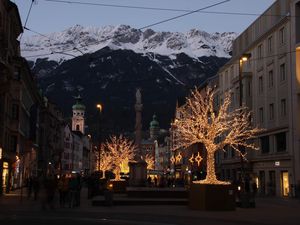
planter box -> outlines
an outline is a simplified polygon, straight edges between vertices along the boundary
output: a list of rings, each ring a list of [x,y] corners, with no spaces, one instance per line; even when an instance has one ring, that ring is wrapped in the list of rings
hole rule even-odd
[[[115,193],[124,193],[126,192],[127,182],[126,180],[122,180],[118,181],[116,180],[112,180],[110,181],[109,181],[107,185],[108,189],[114,192]]]
[[[226,211],[235,210],[235,199],[234,186],[230,185],[222,185],[200,184],[195,184],[193,183],[190,190],[189,195],[189,208],[192,209],[197,210],[220,211]]]

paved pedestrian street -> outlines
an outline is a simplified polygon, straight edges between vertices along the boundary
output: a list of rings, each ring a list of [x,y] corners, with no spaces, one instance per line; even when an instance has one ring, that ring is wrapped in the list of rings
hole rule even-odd
[[[91,225],[95,224],[120,225],[200,225],[239,225],[243,224],[248,225],[298,225],[300,220],[300,201],[295,199],[269,198],[257,198],[256,203],[256,208],[245,209],[237,208],[236,211],[222,212],[192,211],[185,206],[170,206],[166,205],[148,206],[126,206],[96,207],[91,205],[91,200],[87,199],[86,189],[83,189],[81,197],[81,206],[74,208],[59,208],[57,202],[54,209],[50,209],[42,210],[40,201],[29,200],[24,197],[21,199],[20,192],[13,193],[0,198],[0,225],[20,225],[18,224],[42,225],[54,224],[55,225],[65,224],[81,225],[86,224]]]

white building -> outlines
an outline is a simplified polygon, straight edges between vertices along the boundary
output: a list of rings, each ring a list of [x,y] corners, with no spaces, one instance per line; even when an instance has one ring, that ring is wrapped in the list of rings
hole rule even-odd
[[[231,150],[218,156],[221,160],[221,177],[230,180],[237,180],[242,168],[247,171],[256,182],[261,195],[294,196],[300,185],[300,100],[300,0],[278,0],[270,7],[239,36],[233,43],[233,57],[219,72],[219,84],[220,102],[227,91],[232,91],[232,108],[239,107],[240,103],[240,79],[242,83],[242,103],[248,106],[253,112],[253,124],[265,129],[258,139],[259,151],[248,151],[248,162],[242,162],[239,156]],[[244,56],[248,58],[247,62],[242,60]]]

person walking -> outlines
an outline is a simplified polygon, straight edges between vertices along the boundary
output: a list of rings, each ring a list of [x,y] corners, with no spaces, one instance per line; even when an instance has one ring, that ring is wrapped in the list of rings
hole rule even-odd
[[[65,207],[66,200],[68,195],[69,187],[69,181],[64,174],[59,180],[58,184],[59,198],[60,207]]]
[[[34,197],[35,202],[38,198],[39,191],[40,187],[40,182],[39,177],[36,176],[33,178],[32,185]]]

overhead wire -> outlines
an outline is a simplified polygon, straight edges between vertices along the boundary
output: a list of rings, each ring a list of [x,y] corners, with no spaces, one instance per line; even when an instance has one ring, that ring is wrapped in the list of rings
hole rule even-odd
[[[105,7],[120,8],[135,9],[142,10],[159,11],[180,12],[191,12],[194,10],[184,9],[169,8],[153,7],[138,6],[130,5],[109,4],[100,3],[88,2],[77,1],[63,0],[44,0],[44,1],[61,4],[75,4],[79,5],[96,6]],[[210,14],[214,14],[244,16],[256,16],[271,17],[275,17],[286,16],[288,15],[278,14],[264,14],[262,15],[258,13],[235,12],[217,11],[208,11],[202,10],[197,13]],[[289,16],[292,17],[300,17],[298,16]]]
[[[24,25],[23,24],[23,28],[27,26],[27,23],[28,21],[32,10],[33,4],[35,1],[36,0],[32,0],[27,14]],[[22,38],[24,32],[22,33],[21,34],[21,35],[19,39],[20,42]]]
[[[230,1],[231,0],[225,0],[220,2],[204,7],[200,8],[196,10],[186,13],[176,16],[163,20],[138,28],[138,30],[142,30],[148,28],[164,23],[181,18],[198,12],[202,10],[203,10],[214,7],[218,5],[220,5]],[[78,49],[85,48],[91,45],[94,45],[101,42],[106,41],[111,39],[111,37],[105,39],[100,41],[96,41],[95,43],[76,48]],[[47,37],[46,35],[41,34],[38,32],[34,31],[27,27],[26,28],[26,29],[42,36]],[[117,38],[123,36],[124,34],[121,33],[121,34],[116,35],[112,38]],[[64,52],[68,52],[74,50],[74,48],[71,49],[63,51]],[[33,55],[29,56],[26,57],[36,57]],[[51,55],[50,53],[49,55]]]

